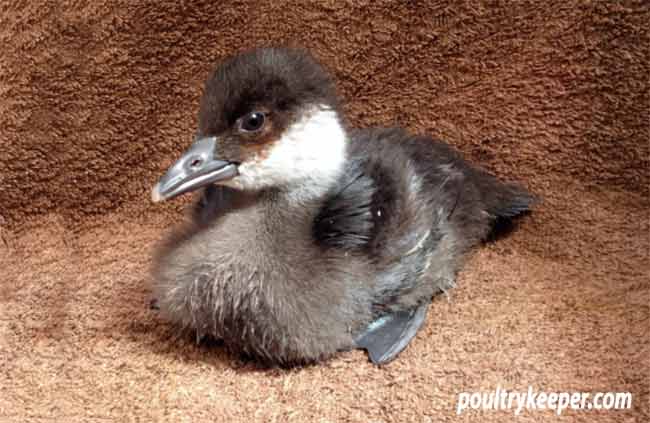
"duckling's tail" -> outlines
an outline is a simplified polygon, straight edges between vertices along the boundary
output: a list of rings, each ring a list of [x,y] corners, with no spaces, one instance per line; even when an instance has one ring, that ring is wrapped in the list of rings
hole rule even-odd
[[[532,207],[540,201],[538,197],[531,193],[520,185],[511,183],[504,183],[486,172],[478,171],[479,175],[475,179],[481,199],[481,208],[487,214],[490,223],[480,237],[484,240],[493,241],[511,232],[516,227],[514,219],[531,211]]]
[[[484,209],[493,219],[510,219],[529,212],[535,204],[539,202],[539,198],[529,192],[524,188],[519,185],[510,183],[504,183],[489,174],[487,178],[481,178],[481,184],[485,184],[489,186],[481,187],[480,191],[483,195]]]

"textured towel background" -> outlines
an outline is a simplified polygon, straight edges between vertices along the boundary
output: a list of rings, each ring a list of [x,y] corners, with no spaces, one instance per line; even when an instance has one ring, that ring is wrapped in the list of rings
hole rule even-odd
[[[380,1],[264,2],[97,1],[85,6],[72,1],[42,2],[2,1],[0,10],[0,422],[93,421],[175,421],[416,422],[455,421],[456,396],[463,391],[526,390],[529,385],[550,391],[631,391],[634,396],[633,411],[566,411],[562,421],[650,421],[649,111],[650,7],[646,2],[402,2]],[[347,353],[322,365],[292,370],[264,370],[225,354],[219,346],[197,346],[187,339],[173,339],[169,328],[148,310],[150,251],[165,229],[179,219],[183,200],[156,207],[148,202],[151,185],[191,141],[202,82],[212,64],[223,55],[250,46],[281,43],[308,46],[335,73],[349,120],[356,125],[400,125],[444,139],[504,179],[521,181],[545,200],[509,237],[479,249],[460,276],[458,290],[434,302],[425,328],[396,362],[380,369],[371,366],[362,352]],[[513,412],[483,411],[463,414],[459,421],[514,421]],[[554,421],[552,411],[525,411],[516,421]]]

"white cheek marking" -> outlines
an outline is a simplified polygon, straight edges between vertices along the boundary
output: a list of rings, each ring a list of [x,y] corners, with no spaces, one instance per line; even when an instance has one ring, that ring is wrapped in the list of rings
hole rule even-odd
[[[270,147],[265,158],[248,160],[239,166],[239,176],[230,181],[229,185],[242,189],[260,189],[273,186],[289,188],[292,195],[301,198],[321,194],[335,182],[342,170],[346,156],[346,134],[339,121],[336,112],[323,106],[316,108],[287,129],[281,138]]]

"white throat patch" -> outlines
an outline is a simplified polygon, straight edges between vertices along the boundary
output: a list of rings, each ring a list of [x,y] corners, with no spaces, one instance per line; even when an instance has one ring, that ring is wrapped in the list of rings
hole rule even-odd
[[[255,190],[273,186],[289,187],[291,195],[297,199],[306,198],[320,195],[334,183],[341,173],[346,157],[346,135],[335,111],[319,105],[286,130],[281,139],[272,144],[263,156],[246,161],[239,166],[239,175],[227,183],[235,188]]]

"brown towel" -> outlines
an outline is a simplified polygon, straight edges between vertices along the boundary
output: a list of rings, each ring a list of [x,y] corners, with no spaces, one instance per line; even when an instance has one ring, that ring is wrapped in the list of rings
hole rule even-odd
[[[85,7],[66,0],[50,4],[10,0],[0,6],[0,364],[0,422],[101,421],[187,421],[404,422],[455,421],[457,396],[462,391],[526,390],[529,385],[548,391],[629,391],[634,395],[632,411],[565,411],[564,421],[650,421],[649,123],[650,6],[644,1],[455,2],[327,1],[256,2],[96,1]],[[362,352],[346,353],[322,365],[296,370],[264,370],[227,354],[217,345],[197,346],[187,339],[174,339],[168,327],[148,309],[150,250],[164,229],[180,218],[181,201],[155,207],[149,203],[149,189],[159,175],[191,141],[202,81],[214,61],[241,48],[274,44],[307,46],[333,71],[352,125],[399,125],[444,139],[504,179],[523,182],[544,201],[507,239],[481,248],[460,276],[458,288],[434,302],[425,328],[397,361],[382,369],[371,366]],[[472,411],[460,416],[468,421],[514,421],[513,411]],[[553,421],[552,411],[525,411],[516,421]]]

